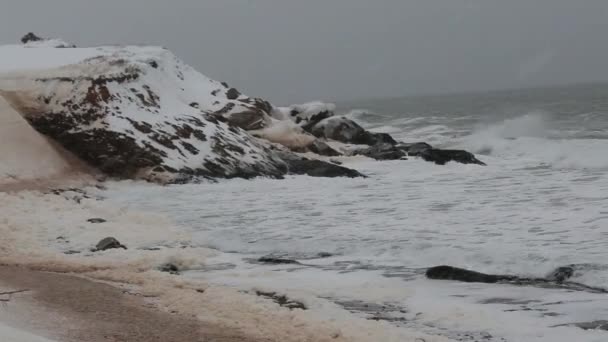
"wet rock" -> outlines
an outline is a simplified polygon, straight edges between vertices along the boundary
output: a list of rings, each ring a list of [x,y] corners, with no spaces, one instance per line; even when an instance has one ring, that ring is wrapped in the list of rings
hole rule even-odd
[[[450,266],[443,265],[441,266],[431,267],[426,271],[426,275],[429,279],[452,280],[467,282],[490,283],[496,283],[500,281],[510,281],[515,279],[518,277],[505,275],[498,275],[486,274]]]
[[[361,155],[378,160],[395,160],[406,159],[406,152],[398,148],[391,144],[387,143],[380,143],[375,145],[368,148],[356,150],[353,155]]]
[[[547,277],[548,280],[550,280],[554,281],[558,283],[562,283],[566,280],[572,277],[574,273],[574,268],[570,266],[562,266],[564,267],[559,267],[550,273]]]
[[[355,170],[319,160],[314,160],[303,158],[290,158],[285,160],[288,166],[288,174],[301,175],[306,175],[314,177],[347,177],[351,178],[360,177],[365,177],[364,175]]]
[[[562,324],[554,326],[554,327],[565,326],[574,326],[580,328],[584,330],[601,330],[608,331],[608,320],[597,320],[599,321],[584,322],[576,323]]]
[[[328,258],[333,256],[333,254],[328,252],[321,252],[317,253],[316,257],[321,258]]]
[[[170,263],[167,263],[159,267],[159,271],[164,272],[171,273],[169,274],[179,275],[180,273],[179,267],[174,264]]]
[[[327,156],[340,156],[341,154],[329,146],[329,145],[322,141],[318,140],[314,140],[308,147],[309,151],[320,155]]]
[[[301,302],[293,300],[288,298],[284,295],[279,295],[275,292],[270,292],[256,291],[256,295],[267,298],[272,300],[276,303],[283,307],[289,308],[290,310],[299,309],[303,310],[307,310],[307,307]]]
[[[21,42],[24,44],[26,44],[30,42],[41,41],[44,39],[31,32],[29,32],[21,38]]]
[[[426,143],[415,143],[413,144],[401,144],[397,145],[398,148],[405,152],[410,156],[415,156],[420,157],[426,161],[433,162],[439,165],[444,165],[448,162],[453,161],[465,164],[487,165],[476,158],[472,153],[462,150],[447,150],[437,149]]]
[[[104,223],[108,221],[102,218],[90,218],[92,219],[88,219],[87,222],[95,224],[102,223]]]
[[[260,257],[257,261],[261,263],[278,265],[279,264],[300,264],[298,261],[291,259],[282,258],[269,256],[263,256],[265,257]]]
[[[127,247],[123,245],[116,239],[112,237],[107,237],[101,240],[100,240],[93,251],[104,251],[110,249],[114,249],[118,248],[127,249]]]
[[[397,143],[389,134],[383,133],[373,133],[366,130],[355,122],[345,117],[332,117],[317,123],[310,129],[310,133],[317,137],[334,140],[350,144],[360,144],[372,146],[378,144],[387,143],[393,145]]]

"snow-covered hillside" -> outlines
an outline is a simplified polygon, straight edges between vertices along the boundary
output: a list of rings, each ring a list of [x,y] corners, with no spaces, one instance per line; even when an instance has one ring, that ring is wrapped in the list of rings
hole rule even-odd
[[[265,176],[276,177],[289,173],[324,174],[303,169],[302,159],[281,146],[254,137],[244,130],[263,130],[278,120],[270,118],[277,110],[264,100],[248,97],[222,83],[210,79],[183,63],[169,51],[160,47],[114,46],[91,48],[55,48],[57,41],[34,41],[23,45],[0,46],[0,94],[38,131],[50,137],[87,162],[109,175],[122,178],[139,178],[162,182],[190,181],[195,178],[220,178]],[[332,175],[357,175],[353,171],[320,161],[303,168],[330,168]]]

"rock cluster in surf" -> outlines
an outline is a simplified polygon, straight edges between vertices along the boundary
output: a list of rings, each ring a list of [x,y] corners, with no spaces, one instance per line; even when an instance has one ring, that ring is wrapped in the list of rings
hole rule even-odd
[[[78,48],[59,40],[46,40],[29,33],[23,40],[24,46],[0,46],[0,54],[4,51],[30,58],[35,55],[44,68],[28,65],[0,75],[0,92],[36,130],[50,137],[86,162],[112,177],[138,179],[164,183],[184,183],[202,179],[267,177],[280,178],[287,174],[299,174],[322,177],[361,177],[360,172],[325,161],[322,156],[361,155],[380,160],[399,159],[414,156],[440,164],[452,161],[484,165],[469,152],[433,149],[429,144],[406,144],[397,142],[389,134],[369,132],[355,122],[335,114],[333,105],[321,103],[277,107],[262,99],[249,97],[224,83],[212,80],[186,65],[166,49],[157,47],[113,46],[93,48]],[[305,158],[301,153],[309,153]]]

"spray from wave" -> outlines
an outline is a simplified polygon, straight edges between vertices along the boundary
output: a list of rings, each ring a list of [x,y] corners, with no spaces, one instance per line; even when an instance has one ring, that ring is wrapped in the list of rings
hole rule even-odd
[[[459,143],[463,148],[468,149],[475,153],[505,159],[519,161],[529,164],[550,166],[556,168],[579,169],[608,169],[608,156],[604,153],[608,146],[608,142],[604,139],[574,139],[564,131],[564,127],[557,127],[552,117],[551,113],[536,111],[514,118],[507,119],[499,122],[480,127],[471,134],[463,138]]]

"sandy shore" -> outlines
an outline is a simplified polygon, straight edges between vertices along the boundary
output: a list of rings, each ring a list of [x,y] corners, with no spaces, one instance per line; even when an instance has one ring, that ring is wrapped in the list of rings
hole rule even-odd
[[[209,325],[192,318],[164,312],[153,307],[140,297],[116,287],[65,274],[49,273],[29,270],[24,268],[0,266],[0,292],[19,290],[28,290],[11,295],[0,296],[4,304],[0,310],[0,321],[9,326],[29,331],[35,334],[60,342],[173,342],[215,341],[236,342],[253,342],[262,341],[249,338],[238,332],[222,326]]]

